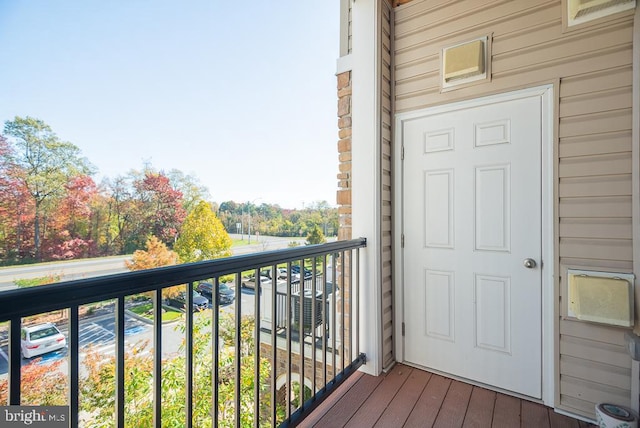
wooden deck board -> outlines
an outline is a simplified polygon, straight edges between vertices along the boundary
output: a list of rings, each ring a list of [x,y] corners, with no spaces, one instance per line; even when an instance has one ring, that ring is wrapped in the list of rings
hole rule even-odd
[[[380,376],[376,377],[364,375],[344,394],[341,400],[334,404],[328,412],[324,414],[322,418],[315,424],[318,428],[329,427],[343,427],[356,412],[359,408],[368,398],[370,394],[386,377]]]
[[[393,427],[400,427],[404,425],[406,421],[430,379],[431,374],[422,370],[412,369],[412,370],[403,386],[378,420],[375,426],[380,428]]]
[[[496,399],[496,393],[483,388],[474,387],[472,392],[471,397],[464,421],[463,427],[468,428],[482,428],[491,427]]]
[[[570,418],[570,417],[557,413],[552,409],[548,409],[549,418],[550,420],[550,424],[551,428],[580,428],[580,424],[579,424],[578,420]]]
[[[385,377],[385,381],[378,386],[348,422],[345,426],[349,428],[370,428],[375,424],[407,379],[413,369],[402,365],[396,365]]]
[[[516,398],[499,393],[496,395],[496,399],[494,407],[494,413],[492,425],[494,428],[519,426],[521,418],[520,400]]]
[[[471,385],[457,381],[453,381],[448,391],[434,425],[435,428],[444,427],[461,427],[465,417],[473,387]]]
[[[527,401],[521,401],[521,427],[526,428],[545,428],[550,427],[549,415],[546,407],[540,404]]]
[[[440,409],[442,403],[451,384],[451,380],[437,375],[432,375],[424,390],[404,426],[411,428],[418,428],[433,425]]]
[[[486,427],[505,428],[517,427],[554,428],[587,428],[593,425],[562,415],[543,405],[492,391],[400,364],[397,364],[388,374],[376,377],[359,373],[352,376],[322,403],[298,426],[305,427],[379,427],[403,428],[414,427],[449,427],[482,428]]]

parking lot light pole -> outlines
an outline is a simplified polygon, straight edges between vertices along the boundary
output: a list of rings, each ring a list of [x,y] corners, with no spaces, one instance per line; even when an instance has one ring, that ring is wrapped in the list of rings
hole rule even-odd
[[[248,244],[251,244],[251,221],[252,223],[251,214],[251,205],[252,205],[258,200],[263,198],[257,198],[252,201],[247,203],[248,208]]]

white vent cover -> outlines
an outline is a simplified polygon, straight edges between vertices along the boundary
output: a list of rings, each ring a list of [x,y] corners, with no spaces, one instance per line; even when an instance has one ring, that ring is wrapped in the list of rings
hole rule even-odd
[[[636,4],[636,0],[567,0],[568,24],[570,26],[586,22],[599,18],[635,8]]]
[[[568,316],[581,320],[619,326],[629,327],[633,326],[634,320],[634,274],[573,270],[569,269],[567,273],[568,281]]]

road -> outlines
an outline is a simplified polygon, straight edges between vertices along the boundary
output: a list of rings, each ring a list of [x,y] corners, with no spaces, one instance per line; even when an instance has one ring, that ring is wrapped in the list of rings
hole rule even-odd
[[[69,280],[85,278],[123,272],[127,271],[124,262],[132,256],[115,256],[95,259],[87,259],[58,262],[43,263],[16,267],[4,268],[0,269],[0,291],[8,289],[17,288],[14,281],[18,279],[30,279],[51,276],[59,276],[64,280]]]
[[[132,257],[130,255],[91,259],[73,260],[68,261],[43,263],[16,267],[0,268],[0,291],[17,288],[14,281],[18,279],[29,279],[50,276],[60,276],[62,280],[72,280],[127,272],[124,262]],[[266,236],[252,236],[251,245],[239,245],[232,248],[232,255],[248,254],[279,249],[287,248],[291,241],[304,243],[305,238],[276,237]],[[248,242],[247,235],[230,234],[232,239],[243,239]]]

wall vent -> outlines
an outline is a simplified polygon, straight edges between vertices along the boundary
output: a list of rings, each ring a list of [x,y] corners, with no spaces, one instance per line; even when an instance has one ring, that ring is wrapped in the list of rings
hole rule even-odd
[[[488,37],[482,37],[443,48],[441,55],[441,86],[444,89],[475,81],[484,80],[488,79]]]
[[[568,25],[570,26],[579,24],[603,17],[635,8],[636,4],[636,0],[567,0],[567,5]]]
[[[634,274],[589,271],[568,269],[567,273],[568,281],[568,316],[579,320],[626,327],[634,326]]]

